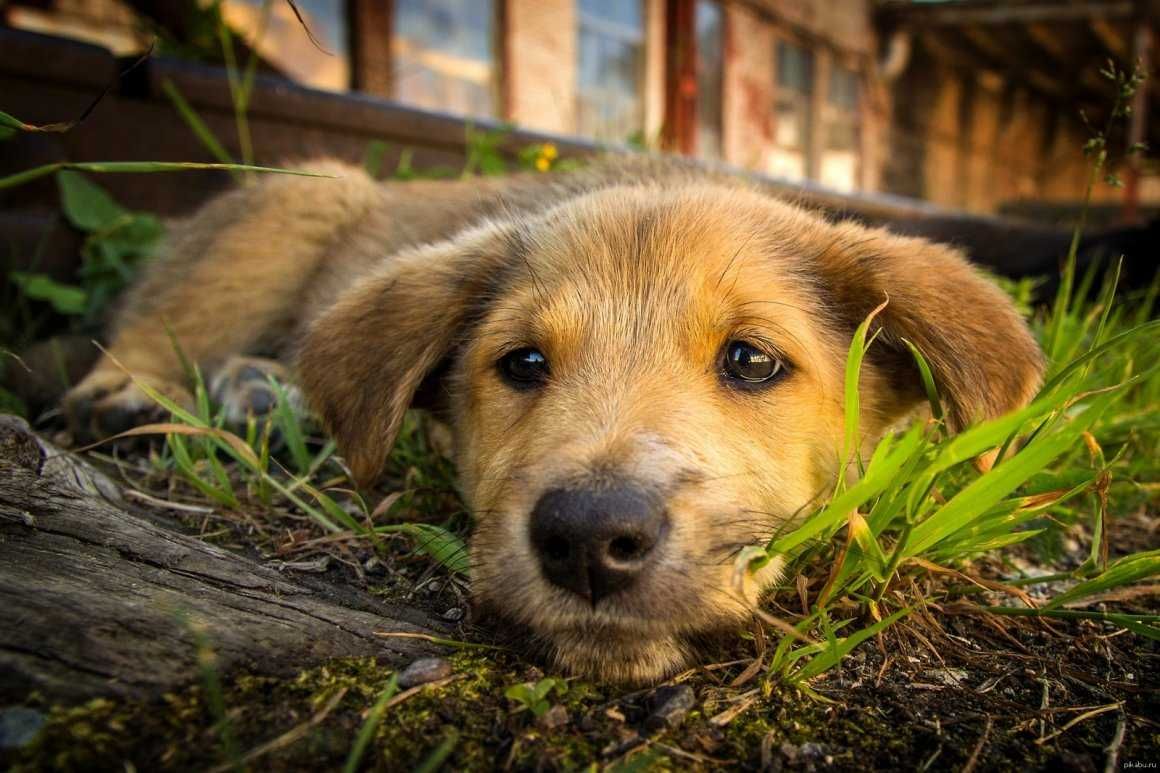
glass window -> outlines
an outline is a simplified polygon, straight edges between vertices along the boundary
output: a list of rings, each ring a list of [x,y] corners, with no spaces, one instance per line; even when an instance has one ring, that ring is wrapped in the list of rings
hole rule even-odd
[[[222,5],[223,19],[259,52],[264,59],[293,80],[317,88],[332,90],[347,90],[350,84],[346,10],[344,0],[297,0],[296,5],[302,17],[301,23],[288,3],[267,1],[264,8],[263,0],[227,0]],[[318,42],[317,47],[303,28],[303,23]]]
[[[792,179],[801,179],[807,176],[809,168],[809,147],[811,127],[811,102],[814,91],[814,56],[811,50],[786,41],[779,41],[777,45],[774,147],[768,163],[768,171],[772,174]]]
[[[860,154],[859,78],[857,72],[849,68],[836,64],[831,69],[824,113],[824,145],[821,158],[820,181],[839,190],[848,191],[857,189]]]
[[[639,137],[643,127],[642,79],[644,62],[644,23],[642,3],[637,0],[579,0],[578,7],[579,14],[577,108],[577,130],[579,134],[612,142],[624,142]]]
[[[722,137],[723,22],[723,12],[720,4],[711,0],[698,0],[695,11],[697,96],[696,101],[696,154],[702,158],[717,159],[721,157]]]
[[[496,25],[494,3],[489,0],[395,0],[393,19],[392,50],[392,93],[395,99],[415,106],[472,117],[493,117],[496,113],[497,98],[495,40]]]

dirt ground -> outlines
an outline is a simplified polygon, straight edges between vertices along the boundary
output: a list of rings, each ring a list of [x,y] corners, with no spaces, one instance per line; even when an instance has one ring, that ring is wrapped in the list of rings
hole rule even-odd
[[[1160,652],[1155,643],[1091,620],[1044,621],[981,614],[971,600],[940,601],[939,589],[931,589],[929,604],[882,636],[863,645],[839,667],[802,690],[786,685],[765,670],[773,644],[749,633],[709,647],[704,665],[645,690],[620,689],[569,679],[548,694],[548,708],[538,718],[504,694],[508,687],[545,678],[543,667],[510,645],[513,634],[471,621],[462,584],[404,554],[397,567],[371,563],[358,573],[335,561],[315,581],[368,587],[452,622],[450,638],[477,646],[446,648],[438,680],[401,692],[387,705],[363,760],[364,768],[381,770],[448,769],[568,770],[595,764],[615,770],[740,768],[770,770],[1111,770],[1160,764]],[[43,696],[25,696],[20,717],[45,725],[32,744],[0,751],[0,762],[12,770],[123,770],[235,768],[282,770],[340,768],[391,672],[371,659],[331,661],[285,679],[248,674],[224,674],[222,697],[227,721],[220,722],[202,680],[148,703],[99,699],[77,706],[57,705]],[[0,713],[0,726],[12,733],[12,706]],[[234,528],[216,538],[239,541],[245,529]]]

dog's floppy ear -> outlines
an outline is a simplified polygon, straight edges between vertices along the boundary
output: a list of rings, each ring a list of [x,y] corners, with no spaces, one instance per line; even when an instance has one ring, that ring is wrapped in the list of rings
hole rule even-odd
[[[512,252],[511,232],[503,225],[488,224],[464,233],[455,239],[407,250],[385,260],[381,269],[356,281],[310,326],[298,355],[297,372],[306,398],[332,434],[359,485],[370,485],[380,476],[405,414],[426,378],[438,368],[494,294]]]
[[[923,400],[919,378],[903,338],[915,345],[929,363],[952,428],[960,429],[975,420],[993,417],[1026,404],[1038,389],[1044,366],[1042,353],[1021,316],[1003,291],[973,268],[959,250],[920,239],[896,236],[883,229],[869,229],[850,223],[835,224],[836,237],[817,258],[818,268],[848,326],[858,325],[883,299],[889,301],[875,321],[882,329],[868,356],[884,370],[901,402],[896,408],[905,409]]]

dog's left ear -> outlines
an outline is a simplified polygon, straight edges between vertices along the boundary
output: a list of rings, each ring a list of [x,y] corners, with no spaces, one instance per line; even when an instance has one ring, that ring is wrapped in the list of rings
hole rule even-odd
[[[902,411],[924,400],[918,375],[903,338],[915,345],[929,363],[952,428],[959,429],[978,419],[991,418],[1024,405],[1033,397],[1041,381],[1045,361],[1038,345],[1007,294],[978,272],[957,249],[920,239],[897,236],[883,229],[869,229],[850,223],[835,224],[836,237],[817,258],[817,267],[850,331],[884,300],[889,301],[874,323],[881,328],[878,341],[869,349],[868,358],[885,372],[901,402],[894,407]]]
[[[451,240],[404,251],[385,260],[380,270],[356,281],[308,330],[297,358],[297,373],[306,398],[333,435],[359,486],[370,485],[379,478],[408,409],[421,389],[438,389],[429,379],[458,344],[474,320],[482,314],[511,262],[513,233],[504,225],[486,224]]]

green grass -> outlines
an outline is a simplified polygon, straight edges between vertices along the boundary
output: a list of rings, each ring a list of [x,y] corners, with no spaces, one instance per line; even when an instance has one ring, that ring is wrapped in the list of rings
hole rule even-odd
[[[1119,267],[1108,273],[1103,292],[1092,302],[1065,282],[1052,309],[1033,320],[1045,351],[1052,352],[1046,383],[1028,407],[951,435],[946,430],[928,369],[919,351],[912,349],[933,404],[933,420],[884,437],[867,460],[856,459],[863,472],[856,480],[839,479],[832,498],[801,524],[738,558],[752,572],[776,557],[790,557],[787,578],[825,576],[825,584],[812,598],[810,614],[795,625],[801,636],[820,635],[823,639],[802,644],[787,634],[779,644],[773,668],[790,681],[806,680],[837,664],[855,643],[884,629],[925,599],[912,596],[910,578],[970,570],[972,559],[1000,555],[1023,542],[1054,537],[1081,522],[1090,545],[1087,558],[1080,566],[1044,579],[1077,583],[1038,608],[992,605],[986,611],[1002,615],[1069,616],[1062,607],[1160,574],[1160,550],[1137,552],[1109,562],[1108,521],[1136,507],[1155,504],[1160,428],[1159,322],[1151,319],[1157,284],[1139,298],[1117,304],[1114,293]],[[845,404],[848,452],[859,447],[857,376],[868,346],[865,323],[852,341],[847,364]],[[1114,610],[1086,612],[1084,616],[1124,627],[1150,639],[1160,639],[1160,616]],[[991,469],[981,473],[974,460],[991,449],[1006,449]],[[1038,578],[1015,576],[1004,580],[1012,586],[1035,584]],[[837,609],[858,611],[834,623]],[[867,618],[878,621],[860,629],[858,622]],[[1092,284],[1090,274],[1081,284],[1081,291]],[[1074,247],[1067,264],[1074,266]]]

